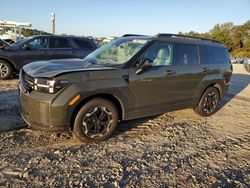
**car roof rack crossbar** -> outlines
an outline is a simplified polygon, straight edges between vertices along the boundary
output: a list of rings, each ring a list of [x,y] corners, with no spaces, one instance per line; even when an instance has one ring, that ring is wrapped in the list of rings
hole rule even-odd
[[[176,34],[164,33],[160,33],[155,36],[160,37],[178,37],[182,38],[195,39],[203,40],[208,41],[214,42],[221,43],[220,41],[211,39],[208,39],[200,37],[192,36],[184,35]]]
[[[136,36],[145,36],[147,35],[134,34],[125,34],[121,37],[125,37]]]

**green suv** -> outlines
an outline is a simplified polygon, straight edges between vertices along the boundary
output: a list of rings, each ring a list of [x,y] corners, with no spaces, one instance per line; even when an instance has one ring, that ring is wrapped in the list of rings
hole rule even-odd
[[[209,116],[216,112],[219,101],[228,89],[232,72],[232,68],[227,50],[224,45],[217,41],[194,37],[170,34],[159,34],[156,36],[126,35],[111,42],[96,50],[83,59],[66,59],[34,62],[23,67],[20,73],[20,108],[22,116],[29,126],[34,129],[58,131],[70,130],[77,139],[84,142],[97,142],[102,141],[110,137],[114,131],[119,121],[127,120],[160,114],[171,111],[193,107],[195,111],[202,116]]]

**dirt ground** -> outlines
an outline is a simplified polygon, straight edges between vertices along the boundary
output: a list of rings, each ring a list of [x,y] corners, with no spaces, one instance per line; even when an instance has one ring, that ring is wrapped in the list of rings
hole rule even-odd
[[[138,119],[121,123],[112,138],[99,144],[86,145],[74,142],[70,133],[53,133],[34,131],[28,129],[19,114],[18,103],[17,80],[0,81],[0,187],[250,187],[250,74],[246,72],[242,65],[234,65],[234,73],[232,77],[229,93],[222,99],[218,112],[211,117],[203,118],[195,114],[192,109],[188,109],[169,113],[156,117]]]

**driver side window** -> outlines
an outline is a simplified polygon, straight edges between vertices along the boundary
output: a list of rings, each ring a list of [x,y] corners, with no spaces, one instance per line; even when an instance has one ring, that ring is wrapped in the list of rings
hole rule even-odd
[[[48,48],[48,39],[46,38],[36,38],[27,43],[27,45],[28,45],[30,49],[37,49]]]
[[[143,59],[148,59],[152,64],[152,66],[165,66],[172,65],[173,50],[173,46],[171,43],[159,42],[154,44],[146,51],[146,52],[143,57]]]

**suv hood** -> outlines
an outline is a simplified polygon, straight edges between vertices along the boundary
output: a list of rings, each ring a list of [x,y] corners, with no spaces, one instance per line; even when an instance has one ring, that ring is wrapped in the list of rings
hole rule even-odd
[[[60,74],[68,73],[71,72],[88,71],[107,70],[116,69],[112,67],[107,67],[102,65],[90,63],[81,59],[60,59],[60,60],[40,61],[35,62],[31,63],[28,64],[23,67],[24,72],[33,77],[54,77]]]

